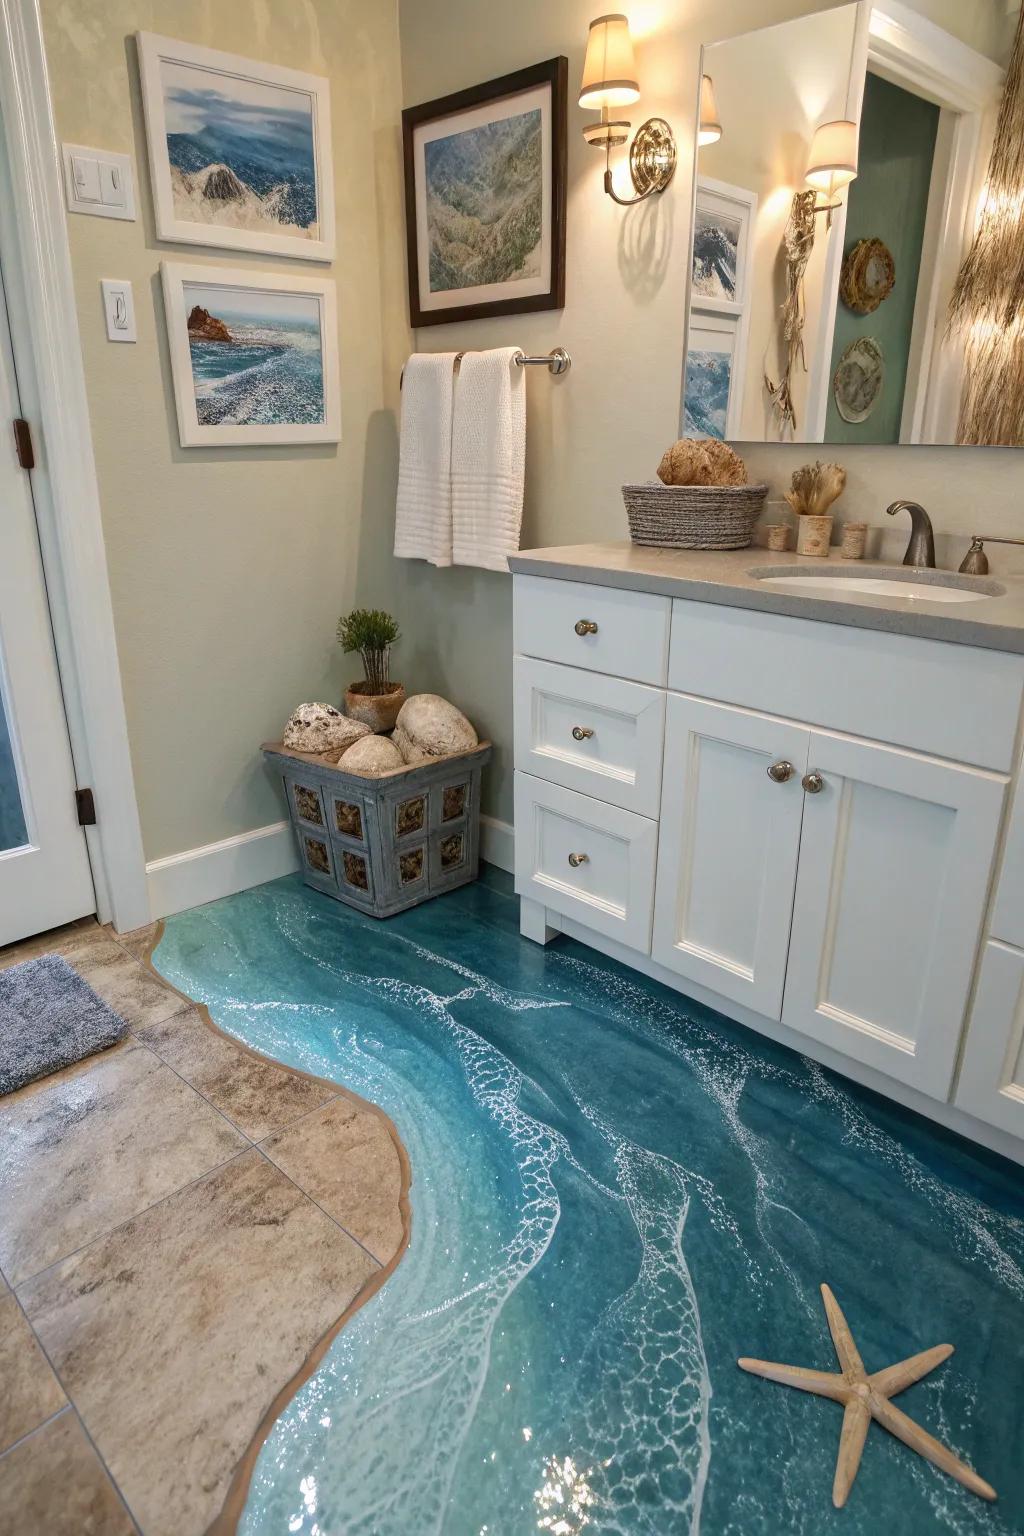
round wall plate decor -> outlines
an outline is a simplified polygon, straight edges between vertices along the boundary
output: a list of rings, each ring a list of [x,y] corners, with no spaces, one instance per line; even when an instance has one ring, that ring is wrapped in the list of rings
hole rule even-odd
[[[843,301],[854,312],[864,314],[874,312],[895,286],[895,264],[891,253],[882,240],[873,238],[858,241],[844,258],[840,282],[840,294]]]
[[[870,416],[878,402],[884,385],[885,366],[883,352],[877,341],[870,337],[863,337],[854,341],[845,349],[835,373],[833,383],[833,393],[839,413],[844,420],[858,425]]]

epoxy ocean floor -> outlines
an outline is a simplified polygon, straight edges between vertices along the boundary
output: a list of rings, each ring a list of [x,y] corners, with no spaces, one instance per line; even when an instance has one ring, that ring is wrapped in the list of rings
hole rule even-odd
[[[153,961],[169,980],[207,1005],[221,1027],[282,1061],[344,1082],[394,1118],[412,1160],[412,1242],[391,1280],[355,1317],[276,1424],[260,1455],[240,1529],[247,1536],[421,1536],[514,1536],[531,1531],[718,1535],[1021,1532],[1024,1522],[1024,1208],[1020,1172],[565,938],[546,951],[520,940],[509,878],[491,871],[483,881],[380,924],[285,879],[171,919]],[[948,1339],[957,1353],[898,1402],[978,1469],[1001,1494],[989,1507],[873,1426],[850,1503],[837,1513],[829,1500],[842,1411],[834,1405],[742,1374],[740,1353],[835,1370],[818,1285],[832,1284],[870,1371]]]

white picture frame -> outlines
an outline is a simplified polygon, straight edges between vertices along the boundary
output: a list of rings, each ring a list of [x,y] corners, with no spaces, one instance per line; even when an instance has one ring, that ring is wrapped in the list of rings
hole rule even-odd
[[[741,344],[741,322],[737,316],[693,311],[690,317],[686,353],[684,358],[680,437],[710,437],[725,441],[739,436],[743,388],[743,359]]]
[[[340,386],[335,285],[331,279],[166,261],[160,266],[180,444],[183,448],[330,443],[340,440]],[[197,308],[206,314],[190,326],[190,318]]]
[[[753,191],[708,177],[699,177],[697,181],[691,239],[689,283],[692,307],[703,311],[739,316],[745,308],[748,300],[752,244],[758,197]],[[711,258],[701,261],[701,234],[710,230],[725,238],[720,242],[727,259],[716,267]],[[734,259],[734,266],[730,266],[729,255]]]
[[[329,82],[324,78],[144,32],[136,33],[156,229],[159,240],[327,262],[335,256],[335,220]],[[218,177],[226,196],[209,197],[209,177]]]

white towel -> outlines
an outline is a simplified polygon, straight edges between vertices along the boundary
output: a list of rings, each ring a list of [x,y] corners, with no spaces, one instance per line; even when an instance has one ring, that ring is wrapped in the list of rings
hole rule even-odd
[[[456,358],[455,352],[415,354],[408,359],[403,373],[399,469],[394,550],[395,557],[424,559],[437,566],[452,565],[452,522],[451,475],[454,371]]]
[[[524,369],[514,362],[520,348],[510,347],[479,353],[469,352],[463,357],[455,389],[452,459],[453,563],[507,572],[506,555],[519,549],[524,490],[526,414]]]

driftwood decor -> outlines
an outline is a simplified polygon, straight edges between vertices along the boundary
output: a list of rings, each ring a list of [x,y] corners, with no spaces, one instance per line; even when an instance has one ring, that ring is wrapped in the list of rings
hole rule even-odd
[[[792,392],[793,374],[798,366],[806,373],[803,333],[805,321],[804,283],[807,266],[814,246],[816,191],[809,190],[795,194],[783,241],[783,248],[786,270],[786,295],[780,314],[780,334],[783,368],[777,384],[764,370],[764,386],[780,425],[780,436],[788,429],[796,434],[797,418]]]
[[[860,239],[845,256],[840,279],[840,296],[848,308],[859,314],[873,313],[892,291],[896,281],[895,262],[889,249],[881,239]]]
[[[1001,103],[978,228],[970,251],[961,268],[951,298],[950,325],[963,335],[966,365],[957,434],[958,443],[1024,446],[1024,11],[1019,18]]]

